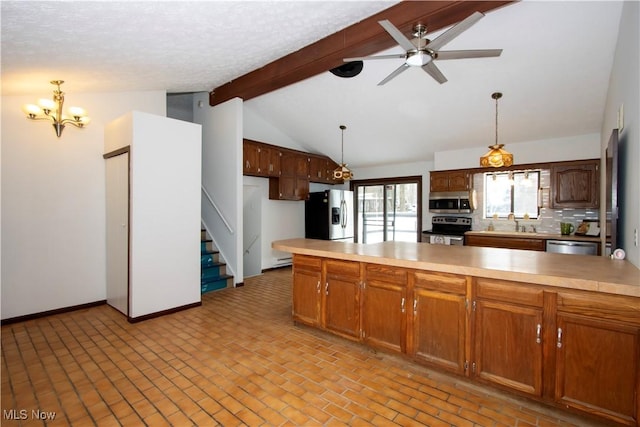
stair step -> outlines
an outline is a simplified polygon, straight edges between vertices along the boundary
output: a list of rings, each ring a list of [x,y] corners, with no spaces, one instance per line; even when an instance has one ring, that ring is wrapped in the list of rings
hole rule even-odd
[[[206,279],[215,279],[226,275],[225,263],[213,266],[205,267],[201,268],[201,280]]]
[[[228,275],[224,274],[226,275],[221,275],[214,279],[201,280],[201,292],[202,294],[213,291],[223,289],[229,287],[229,281],[233,279],[233,276]]]
[[[206,267],[220,264],[224,264],[220,262],[219,253],[219,252],[215,251],[217,252],[201,253],[201,266]]]

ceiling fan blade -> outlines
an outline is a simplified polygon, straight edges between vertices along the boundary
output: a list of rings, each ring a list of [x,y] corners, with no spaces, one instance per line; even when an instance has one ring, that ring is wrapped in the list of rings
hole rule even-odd
[[[365,57],[345,58],[342,60],[345,62],[360,61],[364,60],[387,59],[395,59],[400,58],[404,59],[406,56],[406,54],[389,54],[391,55],[387,55],[369,56]]]
[[[471,15],[449,29],[428,44],[427,47],[435,51],[439,50],[439,49],[469,28],[484,16],[484,14],[480,12],[476,12]]]
[[[434,78],[438,83],[442,84],[446,82],[447,80],[446,78],[439,69],[433,62],[430,62],[421,67],[424,71]]]
[[[436,52],[436,59],[440,60],[457,59],[471,58],[492,57],[496,57],[501,55],[503,49],[488,49],[486,50],[466,50],[446,51],[442,51]]]
[[[410,40],[388,20],[377,21],[391,36],[403,49],[407,51],[411,50],[415,50],[416,48]]]
[[[378,86],[384,85],[385,84],[409,68],[410,66],[405,63],[402,64],[402,65],[395,70],[393,72],[380,82],[379,81]]]

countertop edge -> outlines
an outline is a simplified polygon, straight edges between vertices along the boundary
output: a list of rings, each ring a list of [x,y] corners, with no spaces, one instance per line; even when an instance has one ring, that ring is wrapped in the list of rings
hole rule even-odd
[[[527,283],[553,287],[606,293],[640,298],[640,270],[627,261],[603,259],[597,262],[614,270],[616,279],[601,277],[581,278],[579,274],[571,274],[571,267],[561,271],[548,267],[541,272],[514,271],[494,266],[490,267],[481,267],[472,265],[471,261],[441,262],[420,259],[420,255],[427,257],[434,246],[421,243],[401,242],[397,250],[392,241],[382,244],[364,245],[355,243],[333,242],[308,239],[290,239],[272,242],[272,248],[278,250],[295,254],[387,265],[398,267],[432,271]],[[465,254],[472,258],[512,257],[507,264],[534,265],[543,269],[544,263],[549,261],[549,256],[566,257],[561,260],[569,266],[580,265],[580,259],[567,257],[578,257],[578,255],[551,254],[543,252],[460,246],[438,246],[440,250],[450,250],[442,248],[452,248],[452,256]],[[385,251],[394,252],[392,256],[380,254]],[[402,249],[411,249],[412,245],[425,245],[415,247],[414,251]]]

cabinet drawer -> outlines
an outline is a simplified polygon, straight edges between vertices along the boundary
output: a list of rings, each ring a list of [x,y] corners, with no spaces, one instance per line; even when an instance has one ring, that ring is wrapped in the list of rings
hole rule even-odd
[[[467,235],[465,238],[465,245],[470,246],[493,247],[500,248],[545,251],[545,239],[525,238],[511,237],[487,236]]]
[[[321,270],[321,263],[322,259],[321,258],[303,255],[293,255],[293,264],[296,269],[301,269],[319,271]]]
[[[330,259],[325,262],[327,275],[333,275],[353,277],[360,277],[360,263],[352,261],[341,261]]]
[[[399,268],[380,265],[368,264],[366,266],[366,278],[369,280],[376,280],[396,284],[403,285],[407,285],[407,271]]]
[[[465,295],[467,286],[467,277],[452,274],[442,273],[414,272],[414,286],[425,289],[461,295]]]
[[[640,325],[640,298],[627,297],[614,295],[592,294],[565,292],[558,292],[557,301],[557,310],[561,312],[579,314],[587,316],[620,321],[636,325]]]
[[[480,299],[489,299],[530,306],[543,307],[543,289],[529,284],[523,284],[515,282],[502,281],[492,279],[476,278],[476,297]]]

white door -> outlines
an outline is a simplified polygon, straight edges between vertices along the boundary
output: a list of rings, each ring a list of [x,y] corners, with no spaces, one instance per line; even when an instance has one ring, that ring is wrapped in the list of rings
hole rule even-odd
[[[129,246],[128,242],[129,238],[129,152],[106,159],[106,260],[107,303],[128,316],[129,282]]]

